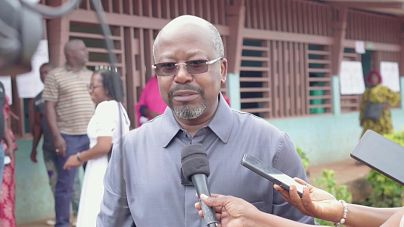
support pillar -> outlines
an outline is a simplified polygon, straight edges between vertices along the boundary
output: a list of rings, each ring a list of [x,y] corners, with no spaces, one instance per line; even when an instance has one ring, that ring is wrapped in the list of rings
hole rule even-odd
[[[343,59],[344,47],[347,23],[347,8],[340,8],[337,15],[336,15],[334,27],[334,40],[331,51],[332,57],[331,69],[332,81],[332,91],[333,109],[333,113],[338,116],[341,112],[340,97],[339,78],[341,63]]]
[[[232,108],[239,109],[241,108],[240,95],[240,82],[239,78],[240,74],[240,69],[242,50],[243,35],[245,19],[245,5],[244,0],[237,0],[234,4],[230,6],[226,16],[227,18],[229,29],[229,33],[227,47],[228,70],[227,87],[228,95],[231,101]]]

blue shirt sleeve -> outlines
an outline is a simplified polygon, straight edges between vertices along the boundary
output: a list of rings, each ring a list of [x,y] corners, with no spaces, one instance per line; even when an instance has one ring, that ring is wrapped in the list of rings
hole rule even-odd
[[[297,153],[294,145],[286,133],[283,133],[278,143],[276,153],[273,160],[273,166],[288,175],[292,177],[297,177],[306,181],[307,181],[307,177],[303,166],[300,158]],[[280,216],[303,223],[310,224],[314,224],[314,219],[301,213],[298,209],[286,202],[276,190],[273,190],[273,214]]]
[[[124,227],[135,226],[133,219],[132,219],[128,204],[126,193],[126,187],[124,173],[124,167],[123,163],[124,149],[121,151],[121,147],[125,147],[118,144],[113,149],[112,154],[104,180],[104,191],[103,200],[101,204],[100,212],[97,218],[97,227]]]

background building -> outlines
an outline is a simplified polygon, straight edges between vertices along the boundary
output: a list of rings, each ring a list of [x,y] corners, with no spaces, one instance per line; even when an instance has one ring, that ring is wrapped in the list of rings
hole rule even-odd
[[[142,88],[151,74],[153,40],[159,30],[171,19],[184,14],[191,14],[205,18],[217,26],[224,40],[226,53],[229,63],[229,76],[227,85],[222,90],[230,97],[233,108],[253,113],[266,119],[288,133],[297,146],[302,147],[311,160],[312,164],[319,164],[348,158],[350,152],[359,139],[360,131],[358,111],[360,95],[341,95],[339,85],[340,65],[343,60],[360,61],[365,75],[370,69],[379,69],[381,61],[398,62],[400,75],[404,75],[403,24],[404,7],[402,1],[364,1],[358,0],[344,1],[330,0],[326,1],[302,0],[101,0],[112,32],[112,37],[118,62],[118,67],[124,81],[126,94],[125,101],[131,121],[135,122],[134,107]],[[90,68],[107,63],[108,58],[98,21],[89,0],[82,0],[79,8],[68,15],[55,19],[45,19],[46,29],[45,37],[49,43],[50,61],[56,65],[64,64],[63,45],[70,39],[82,39],[90,49]],[[20,140],[20,149],[18,156],[22,163],[29,163],[29,116],[28,99],[23,100],[14,95],[13,109],[20,117],[20,121],[14,121],[15,130],[25,139]],[[16,212],[22,222],[43,215],[53,209],[45,204],[41,214],[22,212],[23,207],[21,203]],[[394,127],[400,130],[404,125],[404,111],[398,107],[393,112]],[[41,177],[46,180],[42,167],[36,168],[28,174],[19,173],[19,182],[26,178]],[[41,0],[41,4],[57,6],[68,1],[64,0]],[[357,53],[358,40],[363,46],[364,54]],[[42,194],[37,198],[39,203],[47,200]],[[21,201],[28,202],[33,199],[19,197]],[[18,168],[35,168],[27,164]],[[15,78],[12,86],[16,87]],[[404,79],[399,82],[404,85]]]

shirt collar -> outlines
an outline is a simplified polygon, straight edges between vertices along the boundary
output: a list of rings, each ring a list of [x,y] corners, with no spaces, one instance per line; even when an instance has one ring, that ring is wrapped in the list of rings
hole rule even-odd
[[[162,130],[162,137],[161,139],[162,143],[162,147],[167,147],[171,141],[177,134],[181,129],[180,125],[178,123],[174,117],[174,115],[172,111],[169,107],[167,107],[162,116],[162,121],[161,128],[157,130]]]
[[[219,104],[216,113],[211,121],[208,126],[220,139],[223,143],[227,143],[230,137],[233,124],[233,115],[231,114],[231,110],[221,93],[219,96]],[[162,125],[160,130],[164,130],[164,132],[161,139],[163,147],[167,147],[173,139],[182,128],[176,120],[171,109],[168,106],[162,116]]]
[[[233,116],[231,108],[229,106],[224,98],[222,94],[220,94],[219,97],[219,105],[217,110],[213,118],[209,124],[208,126],[220,139],[223,143],[227,143],[230,137],[233,126]]]

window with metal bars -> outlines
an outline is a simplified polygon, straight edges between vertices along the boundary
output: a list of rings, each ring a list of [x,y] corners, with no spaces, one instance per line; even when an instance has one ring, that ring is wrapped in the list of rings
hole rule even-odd
[[[331,91],[332,87],[331,82],[331,64],[329,47],[324,45],[308,44],[307,47],[308,73],[308,108],[309,106],[308,114],[315,114],[332,113],[332,100]]]

